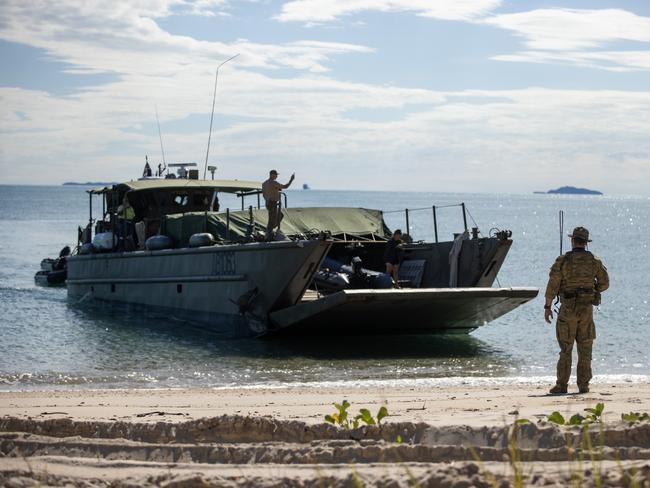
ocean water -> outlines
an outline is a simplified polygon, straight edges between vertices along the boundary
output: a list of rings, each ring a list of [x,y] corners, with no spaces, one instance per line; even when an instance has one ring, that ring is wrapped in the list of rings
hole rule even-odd
[[[588,227],[593,234],[592,252],[602,257],[610,272],[611,286],[595,316],[598,337],[594,345],[594,381],[650,381],[650,249],[650,198],[381,192],[289,191],[289,206],[358,206],[383,209],[390,228],[406,227],[403,208],[424,209],[410,213],[410,232],[415,239],[433,239],[431,205],[443,206],[466,202],[472,224],[474,220],[485,235],[492,229],[511,229],[514,243],[498,278],[501,286],[532,286],[540,288],[540,297],[467,336],[363,337],[312,339],[225,340],[190,323],[68,304],[65,288],[37,288],[32,280],[42,257],[55,256],[63,246],[76,243],[76,228],[88,221],[88,198],[84,187],[0,186],[0,389],[216,387],[240,387],[281,386],[289,384],[319,385],[536,383],[553,381],[557,351],[554,328],[543,321],[543,293],[550,266],[559,252],[558,210],[564,210],[566,232],[579,224]],[[451,206],[438,211],[440,240],[446,240],[463,228],[461,209]],[[222,198],[222,206],[239,207],[235,199]]]

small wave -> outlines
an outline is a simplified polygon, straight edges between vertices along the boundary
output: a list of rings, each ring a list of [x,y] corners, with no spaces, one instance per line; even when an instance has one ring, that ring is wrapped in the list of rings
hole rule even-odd
[[[218,390],[239,389],[282,389],[299,387],[306,388],[384,388],[431,387],[461,387],[466,386],[470,387],[489,386],[533,386],[553,384],[556,380],[555,376],[525,376],[503,377],[474,377],[458,376],[456,377],[428,378],[398,379],[350,380],[334,381],[306,382],[283,382],[261,383],[242,385],[233,384],[215,387],[213,388]],[[650,375],[620,374],[612,375],[595,375],[592,380],[592,384],[645,383],[650,382]],[[576,383],[575,376],[571,382]]]
[[[128,372],[120,375],[104,376],[82,375],[73,375],[61,373],[38,373],[25,372],[0,376],[0,389],[6,391],[29,388],[46,389],[51,389],[63,387],[71,387],[69,388],[91,386],[114,389],[115,388],[147,388],[151,385],[158,385],[160,380],[154,376],[145,373],[137,372]]]
[[[23,298],[26,296],[37,298],[52,299],[54,298],[59,299],[66,299],[66,291],[65,287],[41,287],[33,284],[22,286],[18,285],[14,286],[0,286],[0,296],[2,296],[6,299],[10,299],[16,297],[15,299]]]
[[[245,384],[234,382],[215,384],[214,378],[209,375],[196,375],[192,378],[181,378],[166,375],[160,377],[142,372],[127,372],[120,374],[103,376],[85,375],[73,375],[61,373],[36,373],[25,372],[0,376],[0,390],[7,391],[42,389],[160,389],[211,388],[215,390],[232,390],[239,389],[252,390],[302,388],[308,389],[327,388],[359,389],[364,388],[445,388],[515,386],[529,387],[554,384],[555,376],[470,377],[465,376],[393,379],[367,379],[332,381],[298,381],[294,382],[264,381]],[[638,384],[650,382],[650,375],[630,374],[614,374],[610,375],[597,375],[592,379],[592,384],[618,384],[625,383]]]

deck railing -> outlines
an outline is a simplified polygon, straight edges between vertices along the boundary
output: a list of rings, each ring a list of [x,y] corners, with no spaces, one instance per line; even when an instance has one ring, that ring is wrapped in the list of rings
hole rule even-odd
[[[463,225],[464,230],[468,232],[468,226],[467,219],[468,211],[464,201],[459,204],[454,204],[438,206],[434,205],[430,207],[408,208],[401,210],[382,211],[382,215],[388,214],[401,213],[403,212],[405,216],[405,221],[407,233],[410,233],[410,216],[412,212],[425,211],[431,211],[432,213],[434,235],[434,239],[437,244],[439,242],[438,231],[438,224],[437,211],[441,209],[459,207],[462,209]],[[476,229],[474,232],[478,232]]]

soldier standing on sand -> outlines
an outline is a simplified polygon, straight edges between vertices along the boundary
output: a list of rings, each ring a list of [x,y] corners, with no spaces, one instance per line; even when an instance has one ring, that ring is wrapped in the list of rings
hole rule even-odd
[[[554,297],[559,296],[561,304],[556,323],[556,335],[560,348],[559,359],[557,365],[557,383],[550,391],[551,394],[566,394],[571,371],[573,342],[577,343],[578,362],[577,367],[577,382],[580,394],[589,392],[589,382],[592,377],[591,362],[593,341],[596,337],[595,325],[593,319],[593,305],[600,305],[600,293],[609,288],[609,279],[607,271],[601,260],[586,249],[589,238],[589,231],[583,227],[576,227],[571,234],[572,251],[558,257],[551,269],[545,295],[544,316],[547,323],[551,323],[552,317],[551,304]]]

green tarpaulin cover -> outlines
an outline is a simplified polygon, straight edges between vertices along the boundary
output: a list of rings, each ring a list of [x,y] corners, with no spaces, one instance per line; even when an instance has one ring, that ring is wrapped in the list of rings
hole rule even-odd
[[[334,238],[352,240],[358,239],[385,240],[390,237],[390,231],[384,222],[381,211],[372,209],[336,207],[282,208],[284,217],[281,223],[281,231],[288,237],[317,234],[322,231],[329,231]],[[164,217],[161,228],[161,234],[167,235],[173,238],[179,247],[187,246],[190,236],[196,233],[209,232],[221,241],[244,241],[249,233],[250,219],[249,210],[230,212],[228,227],[228,218],[226,212],[198,212],[168,215]],[[268,216],[266,209],[253,209],[252,214],[254,227],[253,232],[265,232]]]

